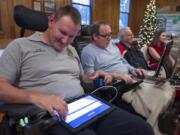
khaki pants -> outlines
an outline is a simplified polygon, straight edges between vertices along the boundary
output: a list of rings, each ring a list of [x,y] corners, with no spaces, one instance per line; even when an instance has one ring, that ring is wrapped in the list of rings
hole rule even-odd
[[[169,84],[169,82],[159,85],[156,85],[151,83],[143,82],[143,83],[133,90],[123,94],[122,99],[131,104],[137,113],[138,113],[147,118],[147,122],[153,127],[155,134],[156,135],[162,135],[159,130],[158,127],[158,119],[159,115],[167,109],[170,104],[174,101],[175,95],[175,88]]]

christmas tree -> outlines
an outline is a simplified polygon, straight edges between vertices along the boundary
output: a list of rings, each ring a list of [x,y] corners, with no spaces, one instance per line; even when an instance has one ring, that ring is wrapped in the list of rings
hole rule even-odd
[[[156,9],[155,0],[150,0],[150,2],[147,6],[143,20],[143,24],[140,26],[139,39],[138,43],[141,47],[146,46],[150,44],[153,38],[154,33],[156,30]]]

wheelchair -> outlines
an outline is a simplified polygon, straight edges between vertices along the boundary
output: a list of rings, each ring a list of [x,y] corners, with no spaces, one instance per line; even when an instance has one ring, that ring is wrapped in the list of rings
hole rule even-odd
[[[0,134],[3,135],[32,135],[36,134],[41,135],[48,135],[48,129],[49,129],[56,124],[60,124],[57,117],[56,116],[52,117],[48,112],[37,107],[33,105],[25,104],[26,105],[20,104],[7,104],[5,103],[0,106],[0,112],[2,112],[5,114],[3,118],[3,120],[0,124]],[[88,87],[88,91],[91,86],[91,90],[93,89],[95,89],[93,93],[95,95],[107,101],[109,101],[114,97],[116,97],[113,95],[121,96],[121,93],[117,93],[111,89],[112,86],[103,86],[96,82],[96,84]],[[134,112],[127,107],[126,108],[124,108],[128,110],[133,112],[130,112],[132,113]],[[117,102],[111,102],[114,104]],[[120,104],[119,100],[118,103],[119,104]],[[98,81],[99,79],[95,80]],[[130,107],[130,108],[134,109],[131,107]]]
[[[46,131],[49,130],[47,129],[58,122],[58,119],[55,117],[51,117],[48,112],[37,107],[33,105],[12,104],[11,104],[5,104],[1,106],[0,111],[1,112],[2,112],[5,114],[1,123],[0,124],[0,134],[3,135],[32,135],[36,134],[41,135],[46,135]]]

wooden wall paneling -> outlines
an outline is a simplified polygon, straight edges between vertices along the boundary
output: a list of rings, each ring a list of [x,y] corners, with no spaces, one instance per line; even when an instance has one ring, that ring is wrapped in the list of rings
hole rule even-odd
[[[9,16],[10,26],[9,25],[10,29],[11,33],[10,32],[11,36],[10,39],[14,39],[16,37],[15,32],[14,19],[13,20],[14,15],[13,17],[14,12],[13,1],[14,0],[8,0],[8,7],[7,7],[9,12]]]
[[[129,28],[130,26],[132,30],[135,35],[136,36],[137,36],[139,32],[140,26],[143,22],[144,13],[145,13],[146,6],[149,2],[151,0],[144,0],[146,1],[142,0],[131,0],[130,10],[129,19]]]
[[[56,9],[58,9],[58,8],[63,6],[66,5],[71,5],[72,1],[70,0],[55,0],[56,5]]]
[[[113,35],[117,35],[119,24],[118,26],[119,20],[119,6],[120,1],[118,0],[94,0],[93,2],[92,21],[94,22],[102,20],[105,21],[111,25],[112,29]]]
[[[3,31],[2,26],[2,19],[3,21],[2,16],[2,10],[0,8],[0,32]]]
[[[3,38],[5,39],[0,39],[0,49],[5,48],[6,48],[6,46],[14,39],[8,38]]]
[[[2,17],[2,13],[3,11],[1,7],[0,10],[0,38],[2,38],[3,34],[3,22],[1,21],[3,21]],[[1,1],[0,3],[1,5]]]
[[[12,21],[11,18],[8,18],[12,15],[11,14],[9,10],[10,7],[11,9],[10,4],[11,1],[10,0],[2,0],[4,1],[0,1],[1,8],[0,9],[1,26],[0,35],[1,40],[3,38],[12,38],[11,32],[12,34],[11,28],[12,30],[11,21]]]
[[[4,23],[7,22],[7,18],[8,20],[7,16],[2,15],[5,13],[3,12],[5,12],[3,7],[6,7],[7,6],[7,2],[5,1],[0,1],[1,8],[0,9],[0,19],[1,17],[0,22],[1,20],[0,25],[1,25],[0,28],[0,38],[4,38],[5,36],[5,32]]]
[[[92,9],[92,18],[93,16],[92,21],[94,22],[105,19],[103,18],[104,16],[104,12],[107,10],[105,8],[106,4],[104,4],[104,1],[106,1],[106,0],[102,1],[104,0],[94,0],[93,2]],[[102,10],[103,8],[103,12]]]

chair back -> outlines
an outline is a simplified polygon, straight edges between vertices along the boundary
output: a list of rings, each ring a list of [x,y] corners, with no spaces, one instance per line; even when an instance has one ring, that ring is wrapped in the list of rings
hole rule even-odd
[[[15,5],[14,12],[14,19],[16,23],[20,28],[21,26],[20,37],[23,37],[25,32],[25,29],[34,31],[38,31],[42,32],[46,30],[48,26],[48,15],[47,17],[46,13],[39,11],[35,11],[26,7],[22,5],[17,5],[16,7]]]
[[[147,63],[148,63],[149,59],[148,50],[148,46],[145,46],[141,48],[141,50]]]

